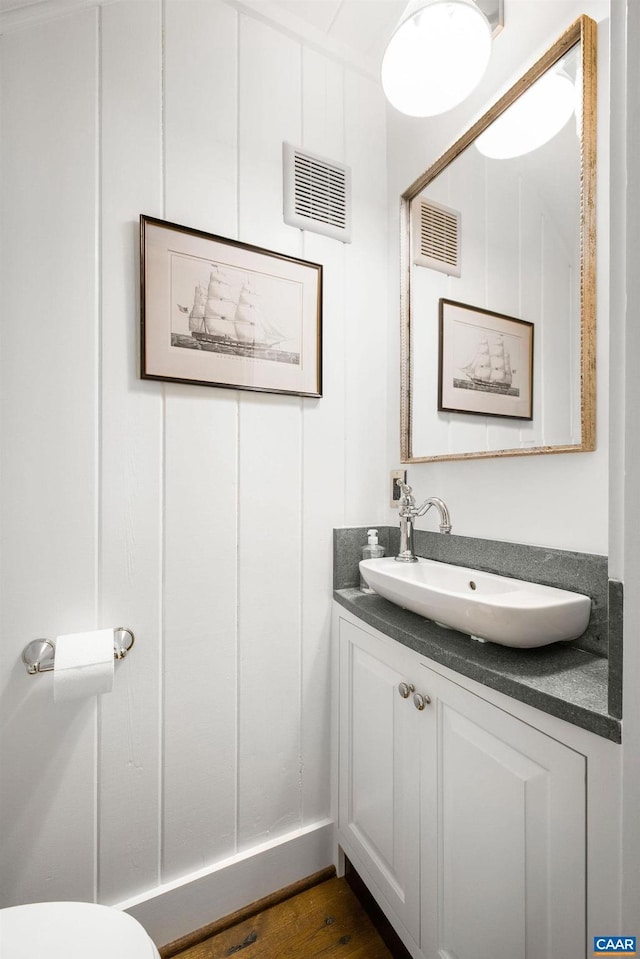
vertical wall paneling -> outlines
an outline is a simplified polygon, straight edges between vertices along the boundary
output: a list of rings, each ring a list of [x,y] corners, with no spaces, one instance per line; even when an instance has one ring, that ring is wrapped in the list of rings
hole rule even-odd
[[[304,258],[323,264],[323,399],[303,401],[302,593],[301,597],[302,636],[301,747],[303,821],[308,822],[326,815],[329,806],[330,760],[330,611],[326,602],[332,591],[332,528],[343,524],[344,447],[345,329],[345,247],[341,242],[314,233],[304,232]],[[344,117],[343,113],[344,69],[334,62],[310,50],[304,50],[302,64],[303,148],[337,161],[344,159]]]
[[[122,0],[46,22],[29,22],[2,37],[0,218],[3,262],[0,391],[3,550],[0,571],[2,789],[0,906],[40,899],[75,899],[141,905],[167,940],[185,932],[185,915],[201,925],[212,919],[208,890],[224,890],[230,910],[329,863],[329,643],[332,526],[379,518],[386,507],[387,222],[384,100],[377,83],[292,39],[288,33],[221,0]],[[324,264],[324,396],[317,399],[142,381],[139,377],[139,214],[155,216]],[[53,708],[50,676],[28,677],[18,659],[27,639],[90,627],[122,624],[135,630],[136,648],[116,669],[113,692],[99,699]],[[350,246],[284,225],[282,217],[282,141],[286,140],[353,166],[355,239]],[[190,904],[174,916],[167,901]]]
[[[388,264],[385,211],[386,201],[386,153],[379,148],[386,135],[384,98],[378,83],[349,72],[345,77],[345,161],[352,167],[353,189],[354,242],[345,249],[345,265],[347,280],[345,300],[345,359],[347,371],[345,398],[346,443],[345,448],[345,497],[346,521],[351,524],[368,523],[385,508],[388,500],[388,478],[384,450],[387,408],[387,374],[386,341],[388,318],[385,299]]]
[[[161,112],[161,3],[139,3],[131,0],[101,7],[101,228],[102,246],[101,285],[102,318],[101,555],[101,623],[130,625],[137,637],[132,656],[117,666],[114,692],[101,698],[99,861],[99,898],[108,904],[156,883],[159,852],[158,809],[161,624],[162,397],[159,385],[138,379],[138,214],[162,215]]]
[[[164,882],[236,851],[236,574],[238,490],[237,485],[237,399],[235,391],[171,385],[166,388],[165,457],[165,717],[163,877]],[[166,4],[165,67],[166,217],[171,220],[224,236],[236,237],[237,14],[223,4],[170,2]]]
[[[300,232],[283,223],[282,141],[298,143],[301,135],[301,46],[262,23],[241,15],[240,19],[239,72],[239,224],[241,240],[276,251],[296,256],[301,255]]]
[[[301,548],[301,438],[303,401],[293,397],[246,393],[240,397],[239,443],[239,672],[238,837],[240,849],[269,835],[276,835],[300,821],[300,702],[301,625],[300,620]],[[299,141],[301,134],[301,51],[299,45],[262,24],[241,16],[240,22],[239,237],[269,248],[298,255],[301,251],[299,232],[282,223],[282,140]]]
[[[323,155],[330,159],[344,162],[344,82],[345,70],[343,66],[317,52],[303,47],[302,54],[302,145],[309,151]],[[305,242],[312,239],[312,234],[304,233]],[[339,250],[345,246],[338,246]]]
[[[450,298],[459,302],[491,309],[487,287],[487,261],[488,255],[487,232],[487,184],[486,161],[478,151],[472,148],[463,153],[456,163],[452,164],[449,172],[450,192],[446,202],[455,209],[459,209],[462,219],[460,244],[461,256],[461,273],[459,278],[452,277],[449,282]],[[466,416],[455,412],[437,415],[445,416],[449,422],[449,452],[458,453],[470,450],[484,450],[487,446],[488,419],[480,416]]]
[[[545,380],[543,401],[545,405],[545,442],[555,445],[571,434],[571,379],[566,375],[571,366],[569,351],[571,345],[570,322],[572,318],[569,282],[571,265],[560,233],[549,214],[543,217],[543,289],[542,293],[544,333],[543,367]]]
[[[235,851],[236,772],[236,511],[237,495],[236,464],[237,404],[233,392],[207,390],[173,386],[167,390],[166,415],[166,445],[169,468],[166,475],[165,694],[165,725],[163,878],[165,882]]]
[[[424,267],[414,266],[412,281],[412,301],[415,305],[417,322],[412,322],[412,347],[416,361],[412,385],[414,409],[421,413],[413,418],[413,445],[415,449],[435,448],[448,450],[452,415],[437,410],[438,371],[439,363],[439,328],[438,305],[440,298],[452,298],[451,290],[456,281],[439,271]],[[420,311],[420,303],[429,303],[434,307],[426,311]]]
[[[520,282],[520,299],[523,318],[534,323],[533,394],[533,418],[531,422],[522,424],[521,433],[523,446],[540,446],[546,442],[544,430],[544,395],[542,373],[542,361],[545,337],[545,326],[543,322],[543,287],[541,282],[543,254],[543,236],[541,211],[535,195],[532,191],[527,189],[521,179],[519,186],[519,212],[520,230],[519,234],[520,262],[519,272]]]
[[[581,345],[580,324],[579,320],[571,323],[569,348],[570,356],[574,358],[574,362],[572,365],[570,385],[571,397],[571,420],[570,425],[571,429],[572,443],[577,444],[581,442],[581,379],[580,370],[577,365],[576,358],[580,358]],[[569,308],[570,315],[575,318],[579,318],[581,313],[579,267],[571,267],[568,272],[567,277]],[[580,258],[578,254],[573,259],[573,264],[579,264]]]
[[[522,312],[520,300],[520,253],[516,239],[519,235],[519,180],[517,168],[514,163],[497,163],[486,162],[486,247],[487,251],[486,270],[487,306],[490,310],[520,319],[528,319]],[[487,421],[487,445],[489,449],[514,448],[520,445],[521,420],[498,419],[489,417]],[[512,364],[516,369],[526,359],[513,356]]]
[[[166,104],[165,157],[168,219],[207,232],[235,238],[237,228],[237,13],[224,3],[212,3],[207,0],[166,0],[166,65],[165,88]]]
[[[2,457],[2,593],[0,602],[2,723],[1,787],[2,906],[30,900],[93,898],[95,875],[95,769],[96,701],[53,705],[51,676],[28,677],[19,659],[28,640],[94,627],[96,615],[96,428],[98,408],[96,373],[96,181],[97,11],[89,10],[2,38],[1,224],[3,253],[1,375]],[[60,868],[73,848],[73,869]]]
[[[450,280],[450,295],[453,300],[490,309],[492,308],[487,287],[487,264],[489,253],[487,239],[487,222],[489,215],[487,204],[487,162],[477,150],[470,148],[450,167],[450,194],[447,203],[461,212],[461,276]],[[487,449],[488,418],[473,415],[447,414],[450,423],[449,452],[455,453]]]
[[[458,290],[459,280],[434,269],[413,265],[412,270],[412,288],[411,293],[414,321],[412,325],[412,350],[416,361],[412,381],[413,409],[420,414],[413,417],[412,428],[413,432],[412,443],[414,449],[435,448],[449,450],[449,440],[451,429],[451,414],[437,411],[437,402],[439,351],[439,322],[437,305],[440,298],[459,299]],[[450,195],[451,176],[447,169],[428,186],[427,193],[430,201],[449,206],[453,205]],[[426,310],[422,308],[422,304],[429,304],[430,308]],[[466,225],[467,217],[461,221]],[[465,262],[465,272],[469,265]]]
[[[261,839],[284,832],[298,822],[300,813],[300,645],[301,471],[300,467],[301,423],[299,403],[294,399],[249,394],[240,406],[240,511],[238,556],[239,566],[239,663],[238,838],[241,849]]]

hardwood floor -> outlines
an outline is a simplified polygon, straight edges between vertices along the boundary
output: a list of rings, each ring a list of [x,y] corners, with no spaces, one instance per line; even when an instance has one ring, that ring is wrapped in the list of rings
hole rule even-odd
[[[368,915],[345,879],[332,878],[229,927],[179,952],[171,953],[178,959],[222,959],[239,954],[239,959],[392,959],[392,954],[385,945]]]

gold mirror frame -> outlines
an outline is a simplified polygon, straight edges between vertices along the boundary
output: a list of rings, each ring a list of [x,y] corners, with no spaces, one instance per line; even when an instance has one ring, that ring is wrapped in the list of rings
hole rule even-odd
[[[596,228],[595,205],[596,175],[597,23],[583,14],[513,87],[445,153],[402,194],[400,214],[401,232],[401,289],[400,304],[401,326],[401,458],[403,463],[411,463],[553,453],[594,451],[595,447],[595,410],[596,388],[595,360],[596,334]],[[573,445],[547,446],[414,457],[412,449],[412,389],[411,310],[410,214],[411,202],[502,113],[540,77],[578,43],[581,43],[583,103],[581,153],[580,236],[581,406],[581,443]]]

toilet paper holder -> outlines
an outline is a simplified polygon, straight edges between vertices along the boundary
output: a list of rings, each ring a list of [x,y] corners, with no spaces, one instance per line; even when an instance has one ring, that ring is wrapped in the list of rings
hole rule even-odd
[[[32,675],[53,670],[55,658],[55,644],[47,639],[36,639],[29,642],[25,647],[22,653],[22,661],[26,668],[27,673]],[[124,658],[134,645],[135,639],[133,631],[126,627],[115,627],[114,632],[114,659],[119,660]]]

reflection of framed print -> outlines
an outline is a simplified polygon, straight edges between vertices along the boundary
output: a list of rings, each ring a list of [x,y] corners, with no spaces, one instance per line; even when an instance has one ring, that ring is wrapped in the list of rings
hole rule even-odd
[[[141,266],[141,374],[143,378],[315,397],[322,396],[322,266],[142,215],[140,219]]]
[[[532,420],[533,416],[533,323],[465,304],[441,298],[439,302],[439,357],[438,410]]]

